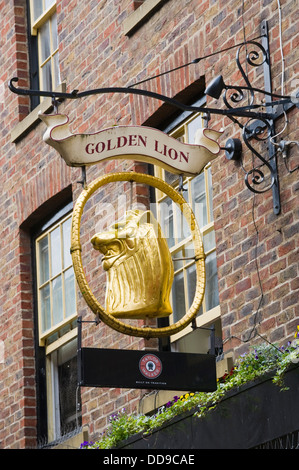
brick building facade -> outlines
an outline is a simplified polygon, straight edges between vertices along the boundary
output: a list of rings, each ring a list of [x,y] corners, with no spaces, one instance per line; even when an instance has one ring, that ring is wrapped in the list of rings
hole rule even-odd
[[[43,25],[50,21],[52,50],[47,51],[51,64],[52,87],[60,91],[85,90],[107,87],[127,87],[153,76],[158,77],[140,84],[139,88],[175,98],[185,104],[204,103],[208,106],[220,107],[220,102],[204,96],[205,86],[220,73],[227,84],[242,85],[243,81],[235,60],[237,44],[260,37],[262,19],[268,22],[271,58],[272,88],[274,93],[292,95],[298,88],[298,6],[295,0],[221,1],[178,0],[113,1],[62,0],[48,1],[35,17],[35,2],[28,0],[1,0],[0,5],[1,37],[0,80],[1,146],[2,183],[1,188],[1,283],[0,292],[1,342],[0,381],[0,448],[31,448],[60,438],[64,431],[55,425],[55,398],[49,398],[49,387],[55,383],[50,371],[57,351],[56,368],[63,373],[63,361],[58,354],[59,348],[76,339],[76,315],[88,320],[95,319],[77,288],[75,312],[59,325],[66,328],[65,337],[56,326],[46,335],[40,334],[41,308],[46,308],[38,296],[37,271],[44,259],[37,253],[42,236],[66,216],[82,190],[80,168],[68,167],[56,151],[43,142],[45,126],[38,117],[38,111],[53,112],[50,98],[43,98],[40,103],[28,96],[11,93],[7,85],[11,77],[19,77],[16,87],[36,89],[48,84],[43,62]],[[276,146],[281,204],[280,214],[274,214],[271,190],[261,194],[252,193],[244,182],[244,169],[249,172],[256,157],[243,145],[242,163],[227,160],[224,151],[208,166],[213,188],[205,200],[210,202],[210,217],[206,224],[208,234],[212,230],[215,236],[214,254],[217,265],[217,296],[211,294],[212,309],[205,307],[200,325],[217,324],[217,336],[223,340],[224,356],[237,357],[263,338],[282,345],[292,338],[298,322],[298,147],[299,114],[297,106],[292,106],[274,122],[279,140],[296,142],[288,146],[286,159]],[[175,133],[179,125],[191,116],[162,101],[131,94],[110,93],[93,95],[77,100],[64,100],[59,105],[59,113],[68,115],[72,133],[92,133],[117,125],[144,125]],[[117,188],[105,187],[87,204],[82,223],[83,262],[91,289],[104,302],[105,274],[99,272],[99,260],[88,248],[97,223],[106,228],[111,221],[111,215],[122,215],[123,201],[149,206],[152,196],[148,186],[124,183]],[[76,418],[87,429],[91,438],[100,434],[107,425],[109,416],[124,407],[130,412],[140,409],[148,390],[86,388],[81,389],[81,406]],[[158,340],[138,338],[121,334],[103,324],[85,323],[82,342],[87,346],[120,349],[150,349],[159,347]],[[112,160],[86,168],[87,184],[102,174],[120,171],[154,172],[152,165],[131,161]],[[209,115],[208,126],[223,131],[219,146],[224,147],[228,138],[240,136],[240,127],[225,116]],[[262,67],[249,68],[250,81],[255,87],[264,88]],[[186,338],[177,338],[178,351],[188,347]],[[206,353],[209,347],[199,345],[195,351]],[[267,154],[267,143],[261,142],[261,153]]]

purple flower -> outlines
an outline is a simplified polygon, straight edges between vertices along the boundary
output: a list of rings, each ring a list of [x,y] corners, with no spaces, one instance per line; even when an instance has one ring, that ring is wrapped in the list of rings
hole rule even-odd
[[[84,449],[86,447],[90,445],[91,445],[95,444],[91,441],[92,442],[84,441],[82,444],[81,442],[80,449]]]

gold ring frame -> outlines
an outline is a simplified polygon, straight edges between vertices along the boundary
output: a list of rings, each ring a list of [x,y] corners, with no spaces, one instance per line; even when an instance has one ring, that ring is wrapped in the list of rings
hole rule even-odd
[[[73,213],[71,237],[71,252],[74,270],[78,285],[83,297],[90,308],[103,322],[113,329],[121,333],[133,336],[147,338],[158,338],[172,335],[184,329],[196,316],[202,303],[205,289],[205,258],[201,234],[193,212],[190,206],[186,201],[181,194],[177,192],[174,188],[159,178],[149,175],[133,172],[121,172],[119,173],[111,173],[100,177],[94,181],[84,189],[76,202]],[[154,187],[158,189],[168,196],[178,205],[184,216],[188,224],[191,234],[194,246],[196,271],[196,289],[192,305],[183,317],[177,322],[171,325],[159,328],[143,327],[135,327],[121,321],[106,313],[104,309],[95,297],[90,289],[85,276],[83,267],[81,254],[80,231],[81,219],[84,207],[87,201],[97,189],[112,182],[126,181],[144,184]]]

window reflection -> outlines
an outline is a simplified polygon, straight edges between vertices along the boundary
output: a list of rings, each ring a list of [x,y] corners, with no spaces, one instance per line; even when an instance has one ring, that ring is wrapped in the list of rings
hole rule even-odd
[[[62,268],[61,251],[60,231],[60,227],[57,227],[56,229],[52,231],[50,235],[51,243],[51,273],[52,277],[56,275],[60,272]]]
[[[184,282],[183,271],[181,271],[181,272],[175,275],[174,278],[172,293],[173,305],[173,316],[174,322],[176,322],[180,320],[185,314],[185,303],[184,286]]]
[[[161,228],[165,238],[167,239],[168,245],[170,247],[174,246],[175,242],[174,237],[174,230],[173,209],[173,205],[172,200],[168,197],[167,197],[160,206],[160,222]]]
[[[216,252],[212,252],[206,259],[206,290],[205,295],[206,309],[209,310],[213,308],[219,304],[218,283],[217,273]]]
[[[39,263],[40,269],[39,273],[40,277],[40,283],[42,284],[48,280],[49,278],[49,254],[48,241],[48,237],[45,237],[40,241],[39,246],[39,253],[40,265]]]
[[[192,204],[192,209],[194,213],[200,227],[204,227],[208,222],[207,213],[207,206],[205,186],[205,174],[201,172],[201,174],[194,178],[191,182]]]

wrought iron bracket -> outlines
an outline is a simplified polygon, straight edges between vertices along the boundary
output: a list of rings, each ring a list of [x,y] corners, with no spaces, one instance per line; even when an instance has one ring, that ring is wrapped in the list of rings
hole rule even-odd
[[[80,92],[77,89],[69,93],[65,92],[47,91],[26,89],[14,86],[14,83],[18,83],[18,77],[14,77],[9,80],[8,86],[11,91],[18,95],[49,97],[52,99],[52,103],[58,104],[61,100],[68,99],[78,99],[93,95],[102,94],[120,93],[121,94],[134,94],[148,97],[162,101],[184,111],[208,113],[226,116],[231,116],[261,119],[266,119],[275,118],[275,115],[267,112],[260,112],[256,110],[261,108],[261,104],[256,104],[237,108],[223,109],[186,105],[174,99],[151,91],[128,87],[113,87],[93,89]],[[279,103],[290,103],[290,97],[284,97]],[[277,101],[266,105],[270,106],[278,103]]]
[[[220,79],[218,76],[218,89],[225,88],[223,96],[223,100],[228,109],[232,109],[232,104],[238,103],[245,98],[244,90],[247,90],[249,107],[254,104],[255,92],[261,91],[252,87],[248,79],[247,68],[249,66],[255,67],[263,65],[263,69],[265,104],[270,115],[261,117],[249,118],[247,122],[243,124],[238,121],[232,116],[232,120],[242,128],[242,137],[245,144],[252,154],[252,162],[258,161],[251,169],[246,171],[242,163],[242,167],[245,173],[245,185],[253,192],[259,194],[272,190],[273,202],[273,212],[278,215],[281,209],[278,174],[276,156],[276,150],[273,140],[275,137],[275,120],[282,115],[283,106],[287,105],[280,100],[273,102],[271,97],[275,96],[272,92],[269,42],[268,27],[267,22],[263,21],[261,25],[261,44],[255,41],[251,41],[239,47],[236,58],[237,65],[247,86],[241,87],[226,86],[223,82],[219,84]],[[224,148],[227,159],[232,160],[241,160],[242,150],[242,145],[240,139],[229,139]],[[241,50],[246,47],[246,72],[242,65],[240,58]],[[254,45],[254,50],[247,52],[248,45]],[[266,145],[263,150],[260,149],[262,141]],[[229,96],[230,90],[235,91]],[[267,178],[265,175],[265,170],[267,173]]]
[[[278,173],[276,154],[275,148],[271,138],[275,136],[275,123],[273,118],[268,121],[269,134],[268,141],[269,162],[271,169],[272,179],[273,181],[272,186],[273,208],[274,213],[277,215],[279,214],[281,210],[280,195]],[[264,20],[261,25],[263,41],[263,46],[266,51],[267,55],[267,59],[264,63],[264,85],[267,92],[272,92],[272,84],[271,73],[270,56],[269,41],[268,26],[267,22]],[[268,95],[265,95],[265,100],[269,102],[270,100]]]
[[[245,184],[253,193],[263,193],[272,189],[274,213],[280,214],[280,203],[279,184],[276,157],[276,151],[274,143],[275,135],[275,120],[283,114],[286,110],[295,105],[299,108],[299,95],[293,96],[283,96],[272,93],[268,26],[265,20],[261,23],[261,41],[251,40],[238,45],[236,60],[237,65],[247,86],[231,86],[225,85],[222,76],[216,77],[206,90],[206,94],[218,99],[225,88],[223,99],[226,109],[219,107],[209,107],[186,105],[172,98],[153,92],[132,87],[115,87],[101,88],[80,92],[74,89],[71,93],[64,92],[33,90],[15,87],[14,83],[19,82],[17,77],[11,78],[8,85],[11,92],[21,95],[51,97],[53,108],[57,112],[59,102],[65,99],[79,99],[87,96],[101,94],[122,93],[141,95],[162,101],[184,111],[193,112],[200,112],[207,116],[213,114],[227,116],[242,129],[242,137],[245,144],[251,152],[253,157],[252,162],[258,159],[258,164],[253,163],[253,167],[248,171],[242,166],[245,173]],[[242,152],[242,145],[240,139],[229,139],[223,148],[228,159],[241,160]],[[263,65],[264,89],[253,88],[248,78],[247,67],[257,67]],[[246,68],[241,67],[241,52],[245,47],[246,53]],[[255,93],[263,94],[265,100],[255,103]],[[245,106],[235,106],[246,99],[246,93],[248,101]],[[248,121],[244,125],[236,118],[244,118]],[[262,153],[260,149],[262,140],[266,146]],[[85,185],[86,177],[83,173],[81,183]],[[249,45],[254,46],[254,50],[247,52]],[[192,61],[197,64],[202,58]],[[255,145],[259,143],[259,151]],[[229,95],[229,90],[234,92]]]
[[[259,163],[247,172],[246,170],[245,179],[246,186],[255,193],[263,193],[271,189],[273,200],[273,212],[278,215],[281,209],[280,200],[279,183],[276,156],[276,150],[272,140],[275,135],[275,118],[282,113],[275,113],[271,100],[272,88],[268,26],[266,21],[263,21],[261,25],[262,44],[254,44],[261,50],[263,57],[262,61],[264,76],[264,89],[267,93],[265,96],[265,103],[269,104],[271,113],[274,117],[263,118],[253,121],[251,119],[243,126],[242,136],[245,144],[251,151],[253,155],[259,159]],[[254,144],[264,140],[268,143],[265,151],[268,151],[268,159],[261,155],[261,151],[258,151]],[[256,50],[252,52],[252,57],[247,56],[247,61],[249,65],[254,66],[258,65],[254,62],[259,56],[259,51]],[[264,167],[268,170],[270,177],[270,182],[263,189],[261,186],[264,182]],[[237,56],[237,64],[247,82],[248,78],[244,75],[243,70]],[[255,92],[251,91],[250,103],[253,103]]]

